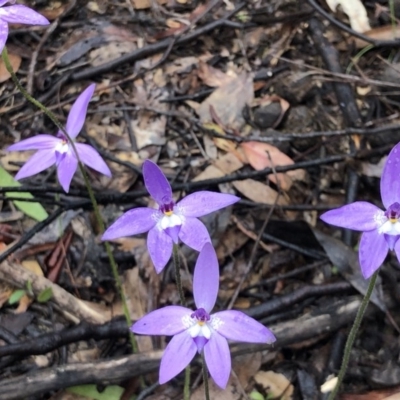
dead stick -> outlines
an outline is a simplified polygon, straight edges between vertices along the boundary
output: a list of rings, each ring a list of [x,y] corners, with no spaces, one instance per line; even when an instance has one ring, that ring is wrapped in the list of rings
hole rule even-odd
[[[0,264],[0,279],[13,284],[18,287],[25,287],[27,282],[31,282],[34,294],[37,295],[47,288],[51,288],[52,292],[52,300],[64,311],[74,317],[74,320],[85,320],[92,323],[99,324],[106,322],[106,317],[94,310],[84,302],[79,300],[62,288],[44,277],[39,276],[17,264],[6,260]]]

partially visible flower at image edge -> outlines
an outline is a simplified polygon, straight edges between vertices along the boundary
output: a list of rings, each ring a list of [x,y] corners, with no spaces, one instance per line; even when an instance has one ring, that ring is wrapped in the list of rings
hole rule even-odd
[[[14,5],[16,0],[0,0],[0,55],[7,41],[9,31],[8,26],[9,23],[17,24],[36,25],[48,25],[49,21],[44,17],[35,11],[23,5]],[[11,5],[4,7],[8,2],[13,5]]]
[[[15,177],[16,181],[36,174],[56,164],[58,179],[65,192],[68,192],[73,176],[78,168],[78,160],[68,139],[63,132],[59,131],[56,136],[45,134],[41,134],[21,141],[7,148],[8,151],[38,150],[23,166],[19,171]],[[80,132],[84,124],[86,116],[88,105],[95,89],[95,83],[86,88],[73,104],[69,113],[66,125],[66,131],[73,141]],[[81,162],[91,168],[107,176],[111,177],[111,172],[107,165],[96,150],[92,146],[82,143],[74,142],[75,147],[79,156]]]
[[[143,175],[146,188],[159,207],[158,209],[141,207],[130,210],[117,219],[103,234],[102,240],[111,240],[119,238],[148,232],[147,245],[150,256],[157,272],[160,273],[170,258],[172,253],[173,243],[177,244],[180,240],[188,246],[198,251],[202,249],[204,244],[211,241],[208,231],[204,224],[196,218],[206,215],[237,202],[239,198],[233,195],[207,191],[199,191],[188,195],[175,204],[173,199],[171,186],[160,168],[150,160],[146,160],[143,164]]]
[[[210,314],[216,302],[219,286],[219,269],[217,257],[214,249],[210,243],[206,243],[200,253],[195,266],[193,281],[193,292],[196,308],[194,312],[188,308],[180,306],[169,306],[153,311],[136,322],[131,329],[135,334],[154,335],[173,335],[165,350],[160,364],[159,383],[163,384],[175,377],[188,365],[197,353],[204,352],[206,364],[212,378],[219,387],[224,389],[228,381],[231,369],[231,360],[228,340],[253,343],[273,343],[276,339],[272,332],[260,323],[240,311],[229,310]]]
[[[361,201],[355,202],[322,214],[320,218],[327,223],[337,226],[363,232],[359,246],[359,261],[362,273],[365,279],[370,278],[375,271],[381,266],[387,255],[389,250],[394,250],[399,261],[400,261],[400,220],[400,142],[391,151],[388,157],[381,176],[380,187],[382,202],[387,211],[384,211],[369,202]]]

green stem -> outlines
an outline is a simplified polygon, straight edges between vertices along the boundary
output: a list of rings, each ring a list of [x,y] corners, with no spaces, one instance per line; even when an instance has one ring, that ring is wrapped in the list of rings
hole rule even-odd
[[[173,246],[173,261],[175,273],[176,282],[180,299],[181,306],[186,306],[186,302],[181,281],[180,268],[179,247],[176,243]],[[184,393],[184,400],[190,400],[190,363],[185,370]]]
[[[184,400],[190,400],[190,373],[191,369],[190,368],[190,363],[185,369],[185,373],[184,390],[184,397],[183,395]]]
[[[346,372],[350,358],[351,351],[358,331],[368,304],[375,285],[378,274],[377,270],[372,276],[368,286],[367,291],[365,295],[358,311],[353,325],[350,332],[345,346],[343,359],[341,367],[338,376],[338,380],[334,389],[329,395],[328,400],[334,400],[336,397]]]
[[[175,243],[173,246],[173,261],[175,273],[176,282],[179,294],[180,300],[181,305],[184,306],[186,305],[185,298],[181,281],[180,268],[179,250],[179,246]]]
[[[93,208],[97,222],[102,233],[105,227],[95,197],[86,172],[80,159],[74,143],[65,129],[54,114],[41,103],[30,95],[24,88],[19,81],[13,70],[12,66],[9,59],[6,47],[4,47],[1,56],[8,72],[9,72],[14,83],[18,89],[27,100],[44,112],[63,134],[67,137],[75,155],[78,161],[79,168],[83,176]],[[130,317],[125,295],[123,290],[121,280],[118,273],[117,265],[113,256],[109,243],[105,241],[105,246],[108,256],[116,284],[121,297],[125,318],[129,328],[132,324],[132,321]],[[138,346],[134,335],[130,330],[130,342],[134,353],[138,352]]]
[[[208,372],[205,360],[204,353],[202,353],[202,361],[203,379],[205,394],[205,396],[206,400],[210,400],[209,388],[208,377]]]

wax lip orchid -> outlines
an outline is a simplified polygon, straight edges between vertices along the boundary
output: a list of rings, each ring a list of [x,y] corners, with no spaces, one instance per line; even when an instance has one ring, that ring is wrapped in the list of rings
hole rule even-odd
[[[193,279],[193,292],[196,308],[194,312],[188,308],[180,306],[169,306],[153,311],[136,322],[131,329],[134,333],[149,335],[174,335],[167,346],[163,355],[160,366],[159,379],[160,384],[166,383],[182,371],[191,361],[197,352],[203,352],[210,375],[218,386],[223,389],[226,387],[231,369],[231,358],[227,340],[254,343],[273,343],[276,339],[272,332],[254,319],[239,311],[229,310],[210,314],[216,302],[219,285],[219,269],[217,257],[215,251],[210,243],[206,243],[200,253],[195,267]]]
[[[7,25],[10,23],[24,24],[31,25],[48,25],[49,21],[44,17],[35,11],[23,5],[14,5],[16,0],[0,0],[0,54],[4,47],[7,40],[9,30]],[[8,3],[13,4],[8,6],[4,6]]]
[[[59,181],[65,192],[68,192],[73,176],[77,169],[78,164],[78,160],[68,139],[60,130],[56,136],[41,134],[21,141],[7,148],[8,151],[38,150],[24,165],[19,171],[15,177],[17,180],[34,175],[46,169],[55,164],[57,167],[57,173]],[[68,116],[66,127],[66,131],[71,139],[74,140],[82,129],[85,119],[89,102],[95,90],[95,84],[92,84],[79,96],[73,105]],[[81,143],[74,142],[76,150],[82,163],[107,176],[111,176],[111,172],[107,165],[95,149],[89,145]]]
[[[146,160],[143,165],[143,175],[145,185],[149,193],[158,205],[158,209],[141,207],[130,210],[124,214],[111,225],[102,236],[102,240],[110,240],[148,232],[147,245],[150,256],[159,274],[165,266],[172,255],[173,243],[177,244],[179,240],[195,250],[200,251],[205,243],[211,241],[210,237],[206,228],[197,218],[208,214],[237,202],[239,198],[233,195],[217,193],[208,191],[201,191],[190,194],[175,204],[173,199],[171,186],[159,167],[151,161]]]
[[[399,178],[400,164],[400,143],[393,148],[388,157],[381,176],[380,187],[382,202],[387,211],[383,211],[375,205],[363,201],[355,202],[322,214],[320,218],[325,222],[333,225],[363,232],[360,242],[359,249],[359,261],[363,276],[367,279],[377,270],[384,261],[389,250],[394,250],[400,262],[400,241],[398,240],[400,236],[400,182]]]

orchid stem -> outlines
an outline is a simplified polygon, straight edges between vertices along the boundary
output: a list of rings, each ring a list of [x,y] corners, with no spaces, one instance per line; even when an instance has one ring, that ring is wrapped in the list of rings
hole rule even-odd
[[[185,373],[184,390],[184,397],[183,395],[184,400],[189,400],[190,398],[190,371],[191,373],[190,363],[185,369]]]
[[[371,296],[375,285],[378,274],[377,270],[371,277],[367,291],[359,308],[353,325],[350,332],[345,346],[343,358],[336,385],[333,391],[329,394],[328,400],[334,400],[339,392],[339,389],[343,381],[349,362],[352,348],[358,331]]]
[[[180,269],[179,246],[174,243],[173,248],[173,261],[175,273],[175,277],[179,295],[181,306],[186,306],[186,302],[181,281]],[[185,369],[184,393],[184,400],[190,400],[190,363]]]
[[[1,54],[2,59],[15,85],[24,97],[30,102],[44,112],[63,134],[67,137],[77,159],[78,160],[79,168],[83,176],[93,208],[96,219],[101,232],[104,232],[105,227],[95,197],[86,172],[81,162],[74,143],[65,129],[54,114],[45,106],[40,102],[34,98],[24,89],[14,71],[9,59],[7,49],[5,46]],[[120,277],[119,277],[117,265],[113,256],[109,243],[105,241],[105,246],[106,250],[117,287],[121,297],[125,318],[129,327],[133,324],[130,316],[127,304]],[[129,331],[130,342],[134,353],[138,353],[138,348],[136,339],[133,333]]]
[[[185,298],[181,281],[180,268],[179,250],[179,246],[175,243],[173,246],[173,263],[174,265],[176,282],[179,294],[180,302],[182,306],[185,306],[186,304]]]
[[[209,387],[208,376],[208,372],[205,360],[204,353],[203,351],[201,357],[202,358],[202,362],[203,378],[204,388],[205,392],[205,396],[206,400],[210,400]]]

